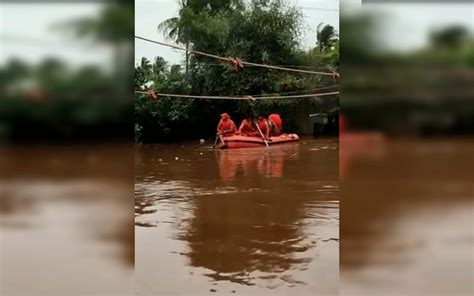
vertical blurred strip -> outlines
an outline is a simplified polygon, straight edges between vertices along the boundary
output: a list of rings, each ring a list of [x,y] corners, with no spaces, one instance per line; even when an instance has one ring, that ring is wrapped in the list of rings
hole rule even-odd
[[[134,294],[133,275],[134,253],[133,213],[134,164],[133,149],[133,68],[134,1],[2,1],[0,12],[1,45],[0,56],[0,295],[130,295]]]
[[[341,295],[472,295],[474,291],[474,219],[474,187],[472,181],[474,114],[474,8],[472,3],[451,2],[383,1],[372,3],[346,0],[353,5],[342,5],[341,26],[341,106],[344,129],[340,136],[341,220]]]

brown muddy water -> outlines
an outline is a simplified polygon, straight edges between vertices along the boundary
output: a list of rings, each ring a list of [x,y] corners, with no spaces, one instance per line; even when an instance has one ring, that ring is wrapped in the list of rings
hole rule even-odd
[[[133,145],[113,144],[115,145],[96,145],[16,146],[0,147],[0,296],[28,295],[134,295],[133,262]]]
[[[348,137],[342,135],[340,144],[341,178],[341,272],[340,295],[372,295],[376,296],[393,295],[413,296],[426,295],[474,295],[474,181],[472,155],[474,151],[474,140],[456,138],[424,140],[414,139],[381,139],[368,135]]]
[[[147,145],[134,148],[130,145],[23,146],[0,147],[0,295],[134,295],[135,290],[138,295],[331,295],[339,291],[341,295],[472,295],[474,291],[474,190],[472,174],[472,156],[474,141],[464,139],[422,140],[383,139],[361,135],[348,141],[341,138],[340,150],[336,140],[304,140],[300,143],[261,149],[214,151],[195,145]],[[339,260],[339,219],[338,152],[341,178],[341,255]],[[134,203],[134,164],[137,176]],[[341,265],[341,281],[338,285],[339,261]]]
[[[338,291],[339,271],[339,216],[338,139],[317,140],[304,138],[300,143],[286,144],[274,147],[215,151],[199,145],[145,145],[136,147],[135,224],[135,269],[136,291],[138,295],[269,295],[336,295]]]

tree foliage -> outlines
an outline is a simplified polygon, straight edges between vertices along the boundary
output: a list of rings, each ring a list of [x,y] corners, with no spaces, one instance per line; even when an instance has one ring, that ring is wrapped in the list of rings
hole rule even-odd
[[[310,67],[336,70],[338,66],[338,46],[337,35],[334,30],[328,35],[323,47],[318,45],[310,49],[302,49],[300,42],[302,23],[302,15],[300,10],[284,1],[272,0],[241,1],[237,0],[182,0],[178,15],[161,23],[159,27],[168,37],[179,43],[183,43],[193,49],[226,57],[237,57],[251,62],[292,67]],[[280,112],[288,123],[287,127],[298,130],[297,119],[301,114],[324,108],[334,110],[337,106],[337,98],[286,99],[251,102],[246,101],[173,99],[163,98],[153,101],[144,96],[137,96],[135,113],[142,141],[154,141],[213,136],[219,112],[228,112],[237,120],[250,113],[256,114],[261,113]],[[178,66],[174,66],[158,73],[151,73],[141,65],[136,65],[135,86],[145,89],[152,88],[162,93],[192,94],[199,95],[254,95],[302,91],[324,86],[338,84],[331,76],[308,75],[260,68],[246,67],[238,71],[220,61],[207,57],[191,54],[189,60],[189,76],[182,72]]]
[[[469,39],[469,33],[467,29],[462,26],[455,25],[449,27],[440,29],[433,31],[430,35],[431,42],[434,47],[445,47],[453,49],[454,48],[458,48],[464,45]]]
[[[338,35],[334,27],[328,24],[320,23],[317,28],[317,39],[319,50],[322,51],[326,50],[331,47],[335,45],[335,44],[338,40]]]
[[[344,78],[341,91],[344,95],[341,108],[349,119],[351,128],[377,129],[395,133],[403,132],[418,133],[453,132],[472,130],[474,126],[474,108],[471,102],[474,95],[472,83],[474,60],[474,38],[469,28],[456,25],[441,27],[431,32],[428,44],[423,47],[405,51],[396,51],[385,48],[377,42],[377,38],[383,38],[384,33],[376,30],[384,26],[385,21],[372,14],[356,14],[341,17],[342,45],[342,62],[344,66],[341,73]]]

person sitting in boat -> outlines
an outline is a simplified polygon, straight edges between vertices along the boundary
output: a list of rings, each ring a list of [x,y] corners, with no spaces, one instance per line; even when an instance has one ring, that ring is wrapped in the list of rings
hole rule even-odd
[[[265,117],[261,116],[258,117],[257,128],[259,135],[261,131],[261,136],[263,135],[264,140],[268,140],[270,136],[270,127],[268,121]]]
[[[217,131],[219,135],[225,136],[229,136],[233,135],[237,132],[237,128],[235,124],[227,113],[222,113],[220,117],[222,117],[221,118],[217,127]]]
[[[241,135],[248,136],[253,136],[258,135],[258,133],[256,129],[254,127],[251,116],[246,117],[248,118],[243,119],[239,128],[239,131]]]
[[[268,117],[268,121],[271,129],[270,134],[272,136],[277,136],[281,135],[282,131],[282,122],[281,118],[279,114],[273,113],[275,114],[270,114]]]

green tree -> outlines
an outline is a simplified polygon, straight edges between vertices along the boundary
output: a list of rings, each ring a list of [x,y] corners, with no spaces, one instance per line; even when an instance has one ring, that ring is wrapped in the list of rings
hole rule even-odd
[[[337,69],[339,53],[339,41],[329,37],[333,45],[321,52],[317,47],[307,50],[301,49],[300,38],[302,27],[302,15],[299,9],[285,1],[273,0],[243,1],[233,0],[192,0],[182,5],[177,17],[167,21],[167,34],[189,43],[189,48],[226,57],[238,57],[246,61],[275,65],[281,65]],[[141,95],[136,98],[135,117],[138,121],[137,129],[140,133],[142,141],[158,141],[196,136],[204,137],[213,136],[218,113],[227,112],[238,122],[243,115],[274,112],[281,112],[289,130],[298,132],[298,118],[307,118],[307,114],[312,111],[323,112],[337,108],[337,97],[297,99],[261,100],[253,103],[245,100],[200,100],[169,98],[161,96],[156,100]],[[207,95],[256,95],[286,92],[295,93],[305,93],[318,87],[338,84],[332,76],[302,74],[247,66],[237,71],[229,65],[215,59],[190,53],[188,65],[188,74],[177,65],[155,73],[149,79],[159,93]],[[136,84],[140,84],[143,70],[137,64]]]
[[[465,27],[461,26],[452,26],[441,29],[432,32],[430,36],[431,42],[433,46],[437,47],[458,48],[463,45],[466,44],[469,39],[469,32]]]
[[[132,39],[134,35],[134,2],[127,0],[119,0],[115,1],[107,1],[98,16],[94,17],[82,17],[68,22],[60,24],[60,28],[67,32],[71,32],[76,36],[80,38],[91,38],[99,42],[113,46],[114,60],[112,63],[114,67],[115,80],[117,81],[116,88],[122,93],[127,93],[131,90],[132,73],[130,69],[133,65],[133,44]]]
[[[130,43],[130,39],[134,34],[134,2],[127,0],[120,0],[118,1],[109,1],[103,8],[100,14],[96,17],[84,17],[68,22],[67,27],[62,24],[65,29],[73,32],[80,37],[92,37],[99,41],[117,45],[123,43]]]
[[[324,51],[333,47],[336,42],[338,39],[338,35],[334,27],[328,24],[324,25],[324,23],[320,23],[317,28],[317,39],[318,47],[320,51]]]
[[[158,31],[161,31],[166,39],[171,40],[176,43],[180,44],[184,44],[186,49],[189,49],[189,42],[186,40],[184,32],[184,27],[179,17],[173,17],[161,22],[158,26]],[[179,0],[180,9],[186,8],[188,4],[188,0]],[[189,57],[189,53],[187,50],[185,54],[186,56],[185,60],[186,66],[186,76],[188,73]]]
[[[145,85],[148,81],[149,82],[152,77],[152,66],[150,62],[147,58],[143,57],[142,56],[140,63],[140,64],[135,67],[135,74],[134,85],[135,89],[142,89]]]
[[[167,66],[167,62],[161,57],[155,57],[154,62],[152,66],[152,71],[154,75],[159,75],[163,73],[166,70]]]
[[[23,81],[30,76],[32,71],[31,67],[24,62],[18,59],[11,59],[4,67],[0,69],[0,92],[4,92],[7,87],[18,82]]]

